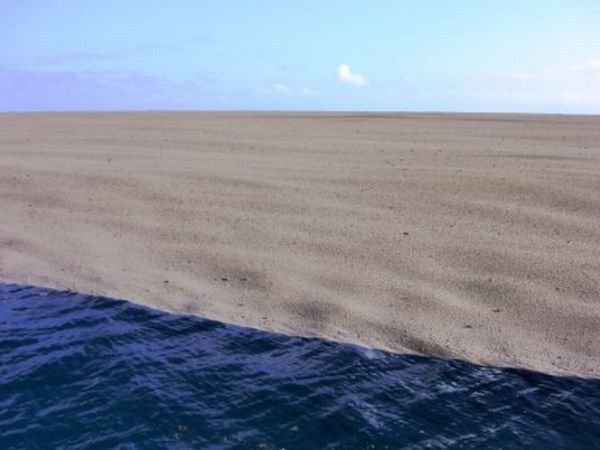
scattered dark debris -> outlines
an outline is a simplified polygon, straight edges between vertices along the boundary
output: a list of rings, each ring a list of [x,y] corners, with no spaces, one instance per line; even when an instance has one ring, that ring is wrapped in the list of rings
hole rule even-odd
[[[499,308],[496,308],[492,309],[492,312],[497,313],[501,311]]]

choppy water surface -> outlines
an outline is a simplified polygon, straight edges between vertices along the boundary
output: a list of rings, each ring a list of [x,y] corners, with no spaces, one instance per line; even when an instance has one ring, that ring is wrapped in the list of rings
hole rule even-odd
[[[15,285],[0,285],[0,449],[104,448],[215,448],[265,449],[376,448],[593,448],[600,443],[600,381],[555,377],[524,371],[485,368],[462,362],[412,356],[395,355],[313,339],[294,338],[148,309],[123,301]]]

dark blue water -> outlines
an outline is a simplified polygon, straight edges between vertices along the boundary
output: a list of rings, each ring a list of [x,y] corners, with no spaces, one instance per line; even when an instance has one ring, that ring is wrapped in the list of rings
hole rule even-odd
[[[334,448],[362,449],[435,448],[592,448],[600,446],[600,380],[555,377],[526,371],[486,368],[463,362],[421,357],[396,355],[313,339],[294,338],[156,311],[117,300],[14,285],[0,285],[0,449],[53,449],[164,448],[309,449]]]

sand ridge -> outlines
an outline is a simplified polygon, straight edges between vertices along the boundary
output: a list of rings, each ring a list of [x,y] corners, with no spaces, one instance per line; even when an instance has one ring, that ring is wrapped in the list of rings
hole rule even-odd
[[[463,358],[481,363],[529,368],[551,372],[600,377],[600,117],[566,116],[446,114],[316,114],[200,113],[172,113],[0,114],[0,280],[58,287],[128,299],[158,307],[281,332],[328,337],[388,349]]]

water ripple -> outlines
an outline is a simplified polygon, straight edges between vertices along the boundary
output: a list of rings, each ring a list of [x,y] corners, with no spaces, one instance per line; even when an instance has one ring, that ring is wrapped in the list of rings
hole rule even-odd
[[[313,339],[295,338],[227,325],[198,318],[168,314],[117,300],[17,285],[0,285],[0,445],[1,449],[106,448],[314,449],[327,448],[375,449],[470,448],[593,448],[600,440],[600,381],[545,375],[528,371],[488,368],[457,361],[399,355]]]

